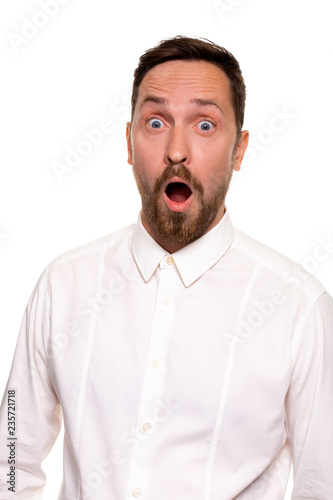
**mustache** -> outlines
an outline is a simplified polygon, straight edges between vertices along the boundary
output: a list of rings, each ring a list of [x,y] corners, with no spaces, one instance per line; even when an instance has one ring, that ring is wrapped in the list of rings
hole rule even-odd
[[[159,193],[161,189],[163,184],[169,179],[174,177],[178,177],[190,183],[194,190],[198,191],[201,196],[203,195],[204,189],[201,183],[191,172],[183,163],[175,165],[176,164],[170,164],[156,180],[154,186],[154,192],[155,194]]]

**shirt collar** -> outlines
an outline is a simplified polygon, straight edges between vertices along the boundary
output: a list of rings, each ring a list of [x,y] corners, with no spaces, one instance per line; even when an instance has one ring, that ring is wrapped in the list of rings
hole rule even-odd
[[[234,229],[227,209],[222,218],[217,225],[204,235],[176,252],[172,254],[173,258],[183,282],[186,288],[199,278],[219,260],[226,252],[232,243],[234,236]],[[132,237],[132,249],[135,260],[145,281],[149,280],[164,257],[170,254],[160,246],[149,234],[144,227],[141,220],[141,211],[140,213]]]

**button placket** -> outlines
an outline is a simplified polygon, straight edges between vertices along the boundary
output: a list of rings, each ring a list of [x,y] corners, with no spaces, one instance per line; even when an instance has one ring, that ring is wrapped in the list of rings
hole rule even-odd
[[[170,333],[172,329],[174,314],[174,304],[173,293],[179,276],[175,267],[167,262],[167,258],[164,258],[160,266],[160,273],[154,314],[150,336],[149,348],[137,424],[135,428],[140,429],[141,437],[137,449],[133,452],[129,478],[128,500],[135,498],[144,499],[149,487],[149,471],[151,467],[154,454],[154,437],[158,432],[158,426],[163,425],[163,421],[155,422],[153,418],[156,413],[158,402],[164,399],[164,390],[166,365],[165,360],[167,358]],[[134,496],[134,491],[138,496]]]

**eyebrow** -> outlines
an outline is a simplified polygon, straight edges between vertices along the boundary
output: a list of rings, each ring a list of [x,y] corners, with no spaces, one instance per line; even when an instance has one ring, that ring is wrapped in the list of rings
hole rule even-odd
[[[194,105],[200,107],[208,106],[212,106],[216,108],[220,111],[220,113],[224,114],[224,113],[220,106],[218,102],[213,99],[194,98],[189,102]],[[147,103],[152,103],[166,105],[170,102],[167,99],[153,95],[149,95],[151,94],[145,96],[141,104],[140,109]]]
[[[152,95],[146,95],[143,100],[140,106],[140,109],[147,103],[151,102],[157,104],[168,104],[168,103],[167,99],[160,97]]]
[[[197,98],[191,100],[191,103],[197,106],[213,106],[219,110],[220,112],[220,113],[224,114],[224,113],[220,106],[218,102],[213,99],[207,99]]]

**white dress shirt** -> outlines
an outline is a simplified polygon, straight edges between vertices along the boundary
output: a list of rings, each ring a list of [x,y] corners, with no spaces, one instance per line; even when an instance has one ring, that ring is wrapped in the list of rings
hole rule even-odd
[[[45,479],[41,464],[49,452],[64,420],[64,449],[63,482],[58,498],[62,500],[283,500],[291,464],[294,472],[293,499],[333,500],[333,300],[318,281],[285,257],[234,228],[227,210],[221,221],[204,236],[171,255],[158,245],[143,228],[140,217],[136,224],[63,255],[51,263],[43,273],[27,306],[6,391],[15,389],[17,402],[16,421],[16,494],[9,493],[6,475],[9,469],[6,396],[2,406],[0,454],[0,499],[40,500]]]

